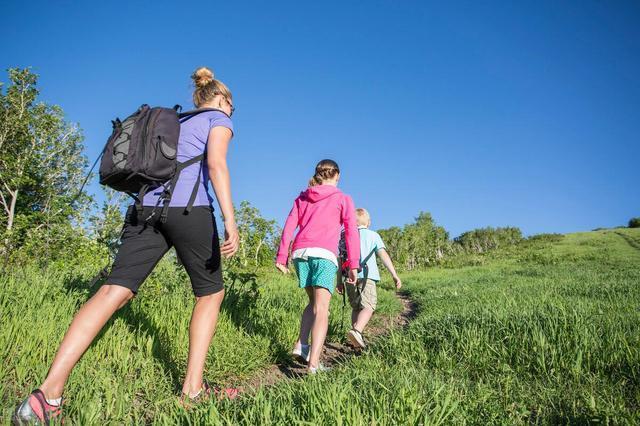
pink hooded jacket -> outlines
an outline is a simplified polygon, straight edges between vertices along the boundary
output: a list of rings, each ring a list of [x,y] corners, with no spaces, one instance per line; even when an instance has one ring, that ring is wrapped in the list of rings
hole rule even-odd
[[[345,238],[349,268],[358,270],[360,258],[360,241],[356,221],[354,204],[352,198],[342,192],[336,187],[332,185],[320,185],[310,187],[297,198],[288,216],[284,227],[276,261],[281,264],[287,265],[290,243],[295,229],[299,226],[299,231],[295,238],[292,249],[294,251],[301,248],[321,247],[337,254],[342,224],[345,229]]]

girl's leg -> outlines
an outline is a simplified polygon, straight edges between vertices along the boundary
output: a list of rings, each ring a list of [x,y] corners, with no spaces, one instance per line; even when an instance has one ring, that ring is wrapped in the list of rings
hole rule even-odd
[[[313,287],[314,301],[313,310],[315,319],[314,320],[312,330],[312,341],[310,358],[309,363],[309,367],[318,367],[320,358],[328,329],[329,303],[330,305],[331,293],[326,288],[320,287]]]
[[[187,369],[185,380],[183,385],[182,392],[193,396],[199,392],[203,386],[203,374],[206,358],[210,343],[215,331],[220,309],[224,296],[224,289],[213,294],[196,298],[196,302],[193,311],[190,324],[189,335],[189,349]]]
[[[309,342],[309,335],[314,322],[314,287],[304,287],[307,294],[309,301],[302,314],[301,319],[299,338],[296,344],[296,348],[303,344],[308,346]]]
[[[116,311],[127,303],[133,296],[132,291],[127,288],[116,285],[103,285],[92,298],[85,303],[75,316],[60,346],[46,378],[40,387],[47,399],[55,399],[61,397],[64,386],[73,368],[105,324]]]

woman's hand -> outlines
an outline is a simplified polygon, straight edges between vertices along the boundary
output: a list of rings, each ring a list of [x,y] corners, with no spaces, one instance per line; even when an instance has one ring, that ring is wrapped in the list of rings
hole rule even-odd
[[[276,263],[276,265],[275,265],[278,270],[284,274],[288,274],[290,272],[286,265],[284,265],[280,263]]]
[[[221,253],[225,258],[229,258],[233,256],[237,251],[239,246],[239,236],[237,226],[234,219],[230,219],[224,221],[225,235],[225,240],[221,247]]]

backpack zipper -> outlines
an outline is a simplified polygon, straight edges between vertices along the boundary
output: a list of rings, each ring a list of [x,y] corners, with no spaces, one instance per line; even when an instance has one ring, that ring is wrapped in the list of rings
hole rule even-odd
[[[148,127],[149,122],[151,117],[151,110],[147,105],[147,110],[150,114],[146,117],[146,121],[143,128],[142,136],[141,153],[141,157],[143,164],[143,168],[146,172],[145,155],[145,141],[147,137]]]
[[[152,110],[145,126],[145,140],[147,136],[148,136],[150,128],[154,125],[156,120],[160,113],[160,111],[154,111]],[[147,172],[147,162],[145,160],[144,168],[146,174]],[[143,148],[145,146],[144,142],[143,144]]]

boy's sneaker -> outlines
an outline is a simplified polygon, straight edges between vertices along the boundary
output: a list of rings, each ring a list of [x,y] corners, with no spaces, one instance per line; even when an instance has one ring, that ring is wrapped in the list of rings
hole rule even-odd
[[[329,367],[327,367],[322,364],[320,364],[316,367],[312,367],[310,366],[308,370],[308,373],[313,375],[314,374],[326,372],[330,371],[332,369]]]
[[[308,363],[310,355],[310,351],[311,347],[310,345],[301,345],[301,347],[299,348],[294,348],[292,352],[292,353],[298,362],[304,364]]]
[[[35,389],[16,409],[12,418],[12,423],[15,425],[22,425],[32,423],[41,423],[45,425],[49,425],[51,420],[60,419],[62,412],[62,403],[56,406],[52,405],[47,402],[43,393],[40,389]]]
[[[356,347],[363,349],[367,346],[362,335],[362,333],[355,329],[351,329],[347,334],[347,337],[350,342]]]

